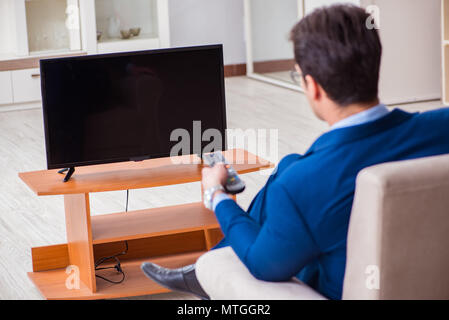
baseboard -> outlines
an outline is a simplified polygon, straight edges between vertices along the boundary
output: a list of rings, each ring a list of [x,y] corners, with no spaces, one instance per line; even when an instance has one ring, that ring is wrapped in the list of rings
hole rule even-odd
[[[254,73],[266,73],[284,71],[289,71],[294,68],[295,62],[293,59],[287,59],[283,60],[272,60],[268,61],[254,62]],[[242,76],[246,75],[247,71],[246,64],[234,64],[230,65],[224,65],[224,77]]]
[[[224,76],[227,77],[242,76],[246,75],[246,64],[235,64],[231,65],[225,65],[224,68]]]
[[[293,59],[286,59],[282,60],[274,60],[264,61],[254,62],[254,73],[262,73],[260,74],[267,73],[284,71],[288,71],[293,70],[295,64],[295,60]]]

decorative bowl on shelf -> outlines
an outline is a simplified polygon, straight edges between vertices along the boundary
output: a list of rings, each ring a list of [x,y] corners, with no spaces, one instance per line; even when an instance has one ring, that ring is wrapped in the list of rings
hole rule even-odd
[[[121,38],[124,39],[129,39],[132,35],[133,34],[129,31],[131,30],[120,30]]]
[[[133,36],[138,36],[140,34],[141,28],[139,27],[135,27],[137,28],[132,28],[129,30],[130,32]]]

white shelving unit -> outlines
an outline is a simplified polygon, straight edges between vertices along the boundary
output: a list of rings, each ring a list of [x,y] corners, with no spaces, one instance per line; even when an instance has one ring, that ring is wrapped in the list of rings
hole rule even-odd
[[[158,48],[169,47],[169,27],[168,0],[97,0],[93,1],[85,0],[80,0],[80,7],[82,20],[82,25],[86,29],[85,36],[84,49],[89,53],[106,53],[128,51],[154,49]],[[122,39],[120,33],[121,29],[127,31],[131,28],[140,28],[140,34],[127,39]],[[100,34],[99,38],[96,37]]]
[[[5,59],[17,56],[24,56],[28,54],[27,34],[26,30],[25,7],[25,1],[17,0],[19,1],[7,0],[0,0],[0,58]]]
[[[57,56],[106,53],[155,49],[170,46],[168,0],[0,0],[0,111],[14,109],[17,105],[34,103],[41,100],[38,62],[41,58]],[[131,28],[140,28],[140,35],[123,40],[120,35],[120,30],[127,30]],[[97,40],[97,32],[102,34]]]
[[[32,0],[30,1],[25,1],[25,13],[28,49],[30,54],[41,54],[59,52],[80,51],[81,45],[79,15],[78,0]]]
[[[11,59],[37,55],[47,55],[58,53],[68,53],[72,51],[81,51],[81,45],[78,0],[0,0],[0,43],[0,59]]]

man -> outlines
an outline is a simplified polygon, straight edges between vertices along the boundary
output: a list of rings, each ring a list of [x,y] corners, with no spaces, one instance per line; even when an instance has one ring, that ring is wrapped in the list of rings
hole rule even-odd
[[[318,9],[303,19],[292,29],[291,38],[294,44],[296,67],[301,76],[301,82],[308,100],[317,117],[330,124],[330,131],[320,136],[304,155],[292,154],[282,159],[274,172],[252,202],[246,213],[220,189],[226,178],[226,171],[223,165],[203,169],[202,182],[205,192],[217,190],[213,195],[213,207],[225,237],[215,248],[230,246],[249,270],[256,278],[267,281],[286,281],[295,276],[330,299],[341,299],[346,257],[346,240],[357,175],[364,168],[381,163],[449,153],[449,109],[413,114],[397,109],[391,112],[378,100],[378,82],[382,48],[377,30],[366,28],[366,20],[370,17],[362,8],[346,5],[337,5]],[[142,266],[143,271],[152,279],[172,289],[192,292],[203,298],[208,298],[195,277],[194,265],[179,269],[170,270],[148,263]]]

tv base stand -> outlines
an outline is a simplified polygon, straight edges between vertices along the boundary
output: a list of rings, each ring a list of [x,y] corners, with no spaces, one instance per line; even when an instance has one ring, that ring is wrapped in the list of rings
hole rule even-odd
[[[98,215],[91,215],[90,204],[90,193],[155,187],[200,181],[202,165],[195,155],[191,155],[189,165],[184,161],[174,161],[169,158],[153,159],[140,162],[128,162],[89,166],[77,168],[77,175],[72,177],[67,183],[62,183],[56,170],[49,170],[21,173],[20,177],[38,196],[49,195],[63,195],[64,199],[67,239],[67,243],[41,247],[31,248],[33,272],[27,273],[45,299],[101,299],[154,294],[170,291],[147,278],[140,269],[141,262],[150,261],[169,268],[175,268],[194,263],[199,256],[210,249],[222,239],[221,230],[213,212],[205,208],[202,202],[142,210]],[[120,257],[121,266],[126,276],[125,280],[119,284],[109,283],[95,276],[95,262],[98,258],[112,255],[123,250],[123,241],[128,241],[128,250],[126,254]],[[242,174],[272,167],[272,164],[243,150],[225,150],[224,155],[238,173]],[[105,278],[112,278],[116,275],[114,269],[102,271]]]
[[[59,174],[65,174],[63,173],[67,172],[66,176],[64,177],[63,182],[65,182],[69,181],[75,171],[75,168],[73,167],[69,167],[71,168],[65,168],[58,171]]]

